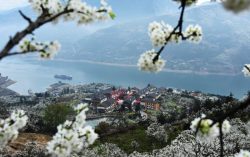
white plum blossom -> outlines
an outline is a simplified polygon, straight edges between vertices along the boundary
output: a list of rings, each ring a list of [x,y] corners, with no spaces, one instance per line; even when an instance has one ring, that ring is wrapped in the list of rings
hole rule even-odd
[[[245,64],[242,70],[243,73],[245,77],[250,77],[250,64]]]
[[[65,21],[71,21],[76,20],[78,24],[87,24],[96,21],[100,20],[104,20],[112,18],[116,15],[112,12],[112,8],[109,6],[105,0],[101,0],[101,5],[99,8],[90,6],[85,2],[81,0],[68,0],[63,2],[60,0],[29,0],[33,9],[39,14],[43,14],[43,10],[42,7],[48,11],[50,15],[50,16],[55,15],[62,14],[56,18],[55,19],[54,23],[57,23],[57,20],[61,17],[63,17]]]
[[[202,30],[200,26],[198,25],[190,25],[187,27],[185,32],[182,32],[182,26],[179,26],[174,28],[168,24],[164,23],[163,21],[159,23],[159,22],[154,21],[149,24],[148,29],[148,33],[151,40],[153,46],[155,47],[159,47],[163,50],[165,45],[172,42],[173,43],[180,43],[181,41],[186,39],[191,42],[195,43],[199,43],[202,39]],[[161,71],[165,64],[165,61],[161,59],[158,59],[158,63],[160,64],[156,64],[156,62],[152,62],[157,55],[153,49],[142,54],[139,59],[138,64],[140,70],[152,72],[156,72]],[[194,0],[190,0],[192,1],[187,1],[187,3],[192,3],[197,1]]]
[[[144,122],[145,121],[148,119],[148,114],[142,111],[140,111],[141,118]]]
[[[54,57],[57,54],[61,47],[60,43],[58,41],[46,42],[37,42],[32,38],[31,40],[25,39],[23,40],[19,46],[20,49],[22,53],[33,52],[39,52],[41,58],[50,59]]]
[[[109,143],[105,143],[103,144],[102,144],[98,146],[91,149],[91,148],[84,149],[84,150],[79,153],[79,157],[127,157],[128,155],[115,144]]]
[[[44,0],[29,0],[29,2],[31,5],[33,9],[34,10],[39,14],[43,13],[42,12],[42,6],[41,8],[42,4],[43,6]]]
[[[85,2],[81,0],[64,0],[66,1],[58,0],[28,0],[34,10],[40,15],[35,22],[29,21],[30,25],[33,23],[38,23],[42,25],[49,22],[53,24],[57,24],[60,19],[64,19],[66,21],[76,21],[77,24],[88,24],[93,22],[115,18],[115,14],[113,13],[112,9],[105,0],[100,0],[100,6],[99,8],[89,5]],[[25,53],[32,52],[40,52],[40,56],[43,58],[51,58],[60,50],[60,45],[57,41],[46,43],[37,42],[31,41],[24,39],[20,46],[21,52]]]
[[[155,50],[151,50],[149,51],[144,52],[146,53],[141,54],[140,58],[139,58],[138,62],[137,66],[138,65],[140,70],[150,72],[158,72],[162,70],[165,65],[165,60],[161,59],[160,55],[157,61],[153,62],[153,59],[157,56],[157,52],[156,54]]]
[[[195,132],[197,131],[197,137],[202,140],[209,140],[213,139],[219,135],[219,130],[217,126],[215,125],[214,124],[211,128],[211,126],[213,122],[213,121],[209,119],[205,119],[205,115],[202,115],[202,117],[196,118],[191,122],[191,127],[190,125],[191,130]]]
[[[219,136],[219,124],[217,123],[213,125],[212,126],[213,122],[211,119],[207,119],[206,116],[207,115],[202,114],[202,116],[198,118],[196,118],[191,122],[191,126],[190,127],[192,131],[197,132],[197,137],[202,140],[208,140],[208,141],[213,139],[218,136]],[[222,131],[224,134],[229,133],[231,126],[228,120],[224,120],[222,123]]]
[[[146,133],[147,135],[155,138],[156,139],[160,141],[167,141],[167,139],[168,137],[165,129],[164,126],[163,126],[158,123],[153,123],[149,125],[146,131]]]
[[[194,43],[200,43],[200,42],[202,39],[202,28],[198,25],[189,25],[186,29],[185,33],[184,33],[187,38],[188,38],[187,40]]]
[[[24,111],[22,110],[17,110],[13,112],[12,113],[9,118],[5,119],[0,119],[0,149],[1,149],[10,141],[16,139],[18,134],[18,130],[24,127],[27,123],[28,118]]]
[[[163,30],[159,29],[160,30],[155,30],[150,33],[151,43],[152,41],[153,46],[158,47],[160,47],[166,44],[166,38],[165,34]]]
[[[61,0],[29,0],[29,3],[30,1],[32,7],[38,14],[42,14],[42,7],[45,7],[43,8],[48,9],[49,13],[53,15],[54,14],[56,14],[62,11],[63,11],[63,3],[62,5]]]
[[[101,4],[99,8],[88,5],[85,1],[79,0],[69,0],[65,1],[57,0],[29,0],[29,3],[30,1],[32,7],[39,15],[43,13],[43,9],[44,9],[49,12],[49,16],[58,15],[58,17],[54,19],[57,20],[62,17],[67,21],[70,20],[76,20],[78,24],[87,24],[95,21],[102,20],[110,19],[115,17],[115,15],[112,10],[112,9],[105,0],[101,0],[100,4]]]
[[[163,46],[169,41],[173,41],[177,42],[181,40],[178,39],[180,39],[178,35],[172,35],[170,39],[167,41],[167,40],[170,36],[170,35],[173,30],[172,26],[169,25],[164,23],[163,21],[160,23],[155,21],[151,23],[150,22],[148,29],[148,33],[150,37],[152,43],[154,47],[159,47]]]
[[[148,33],[150,34],[151,33],[155,30],[162,29],[162,24],[158,22],[154,21],[155,22],[151,22],[148,27]]]
[[[250,1],[248,0],[222,0],[222,3],[225,8],[232,11],[236,13],[246,10],[250,8]]]
[[[250,152],[245,150],[239,150],[241,151],[234,156],[236,157],[250,157]]]
[[[74,121],[69,121],[67,120],[64,124],[60,125],[57,127],[58,131],[53,137],[53,139],[48,143],[47,148],[48,152],[54,156],[63,157],[68,157],[73,153],[78,153],[84,147],[86,147],[94,143],[94,142],[98,137],[98,136],[90,126],[85,126],[85,122],[86,117],[85,113],[88,109],[87,108],[87,104],[80,104],[74,108],[77,113],[78,113],[75,118]]]
[[[230,132],[231,126],[228,120],[224,120],[222,124],[222,132],[225,134]]]

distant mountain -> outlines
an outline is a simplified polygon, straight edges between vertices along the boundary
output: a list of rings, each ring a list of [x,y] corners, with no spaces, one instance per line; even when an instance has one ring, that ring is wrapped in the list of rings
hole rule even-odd
[[[177,3],[172,1],[172,0],[126,0],[107,0],[107,1],[112,7],[117,16],[118,21],[119,20],[121,19],[125,21],[130,21],[134,19],[142,18],[143,17],[147,17],[164,14],[172,12],[177,10]],[[97,6],[100,4],[100,0],[87,0],[88,4],[93,4],[91,5]]]
[[[178,19],[177,4],[171,1],[153,0],[137,0],[109,0],[109,1],[117,15],[116,21],[92,24],[90,25],[77,27],[75,23],[62,23],[56,26],[49,24],[35,32],[37,40],[59,40],[62,44],[62,49],[57,58],[68,59],[77,59],[106,62],[130,64],[135,65],[140,54],[145,51],[152,48],[147,32],[148,24],[153,21],[162,21],[175,25]],[[174,44],[168,45],[162,56],[167,59],[167,68],[171,69],[199,71],[204,72],[217,72],[236,73],[240,71],[244,63],[249,63],[250,59],[249,51],[250,51],[249,41],[250,37],[250,14],[248,13],[237,15],[227,12],[218,5],[208,5],[204,6],[194,7],[188,9],[185,15],[185,25],[192,23],[198,23],[203,27],[204,37],[202,42],[198,45],[196,45],[185,42],[178,45]],[[1,33],[0,48],[8,40],[9,36],[24,28],[28,24],[21,17],[15,9],[10,11],[0,13],[0,35]],[[20,9],[26,14],[34,19],[37,16],[29,6]],[[87,0],[94,5],[99,5],[99,0]],[[160,14],[167,13],[164,15]]]
[[[112,21],[103,22],[87,25],[78,26],[74,22],[60,23],[55,26],[51,24],[48,24],[37,31],[35,33],[37,40],[59,40],[63,46],[62,53],[68,53],[68,50],[72,49],[72,43],[76,42],[85,36],[102,29],[119,24],[144,18],[151,17],[164,13],[168,12],[177,11],[176,3],[171,1],[153,0],[107,0],[112,7],[116,15],[116,19]],[[8,11],[0,12],[0,35],[1,33],[0,47],[6,43],[10,36],[21,30],[27,26],[27,22],[19,15],[18,10],[22,10],[25,14],[33,19],[37,17],[36,13],[32,10],[31,6],[26,6],[26,7],[14,9]],[[87,0],[88,4],[95,6],[100,6],[100,0]]]
[[[203,41],[198,45],[185,42],[177,45],[175,44],[168,45],[162,56],[168,60],[167,68],[182,70],[190,70],[204,72],[238,73],[241,69],[243,64],[250,62],[250,47],[249,43],[250,39],[250,14],[248,13],[236,15],[226,11],[219,5],[207,5],[205,6],[192,8],[188,9],[185,15],[185,25],[198,23],[202,26],[204,34]],[[77,43],[73,49],[69,49],[67,54],[61,54],[66,58],[81,59],[117,63],[136,64],[139,55],[144,51],[152,48],[147,32],[148,24],[153,21],[160,21],[162,20],[175,26],[179,16],[176,12],[172,14],[144,19],[117,25],[109,28],[98,31],[88,36],[86,36]]]

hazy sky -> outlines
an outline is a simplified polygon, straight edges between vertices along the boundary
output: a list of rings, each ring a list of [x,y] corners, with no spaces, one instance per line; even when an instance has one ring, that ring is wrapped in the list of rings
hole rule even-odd
[[[19,7],[22,7],[28,5],[28,0],[0,0],[0,11],[4,11],[12,9]]]
[[[18,7],[22,7],[28,5],[28,0],[0,0],[0,11],[4,11],[16,8]],[[199,0],[198,5],[202,4],[202,3],[210,1],[211,0]]]

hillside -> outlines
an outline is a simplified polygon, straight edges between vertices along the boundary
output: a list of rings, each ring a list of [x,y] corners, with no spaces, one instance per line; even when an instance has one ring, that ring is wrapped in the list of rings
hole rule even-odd
[[[207,5],[205,6],[192,8],[187,11],[185,17],[185,24],[198,23],[203,27],[204,36],[203,40],[199,45],[191,44],[184,42],[178,45],[169,45],[163,55],[168,61],[167,65],[169,69],[182,70],[190,70],[202,72],[238,73],[241,69],[243,64],[247,63],[250,59],[249,52],[250,27],[249,14],[243,14],[237,15],[227,12],[218,5]],[[130,64],[135,65],[140,54],[145,51],[152,48],[147,32],[148,23],[162,20],[168,23],[175,25],[179,15],[176,13],[166,15],[143,19],[123,24],[116,25],[109,28],[98,31],[88,36],[83,37],[76,45],[76,49],[69,49],[68,52],[75,52],[71,57],[71,53],[67,53],[67,58],[79,59],[106,62]]]

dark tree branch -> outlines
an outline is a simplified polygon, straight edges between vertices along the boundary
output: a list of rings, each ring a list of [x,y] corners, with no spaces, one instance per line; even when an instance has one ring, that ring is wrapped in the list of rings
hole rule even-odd
[[[249,106],[250,106],[250,97],[249,94],[247,98],[245,101],[238,103],[240,104],[236,104],[232,105],[235,106],[224,114],[220,114],[219,116],[215,117],[208,118],[208,119],[212,119],[213,120],[213,124],[211,126],[215,125],[218,121],[219,123],[224,121],[225,119],[233,117],[234,115],[240,111],[244,110],[245,109]]]
[[[247,72],[250,72],[250,68],[249,67],[245,65],[244,67],[249,71]]]
[[[235,107],[230,109],[225,114],[221,114],[217,116],[213,117],[209,117],[201,118],[199,122],[198,123],[195,133],[196,136],[198,132],[201,124],[201,121],[205,119],[209,119],[213,120],[213,123],[209,126],[211,127],[215,125],[219,124],[219,133],[220,149],[220,157],[223,157],[224,155],[224,146],[223,135],[222,126],[225,119],[233,117],[236,113],[245,109],[250,106],[250,95],[248,95],[247,99],[245,101],[241,102],[238,104],[234,104]]]
[[[223,157],[224,155],[223,156],[224,152],[224,145],[223,138],[222,125],[223,122],[220,122],[219,125],[219,133],[220,147],[220,157]]]
[[[38,17],[37,18],[34,22],[29,23],[29,24],[25,29],[20,32],[17,32],[7,43],[4,47],[0,52],[0,60],[5,57],[9,55],[8,54],[12,48],[14,48],[23,38],[29,34],[32,34],[34,30],[35,30],[47,23],[48,23],[54,20],[63,15],[74,11],[71,8],[70,10],[66,9],[65,10],[61,12],[54,15],[49,15],[47,11],[45,11]]]
[[[37,52],[45,52],[45,49],[36,49],[30,50],[30,49],[29,47],[27,51],[16,52],[12,52],[8,53],[6,57],[8,56],[12,56],[24,54],[28,53]]]
[[[166,44],[160,48],[160,50],[158,51],[156,56],[154,57],[153,62],[154,63],[158,60],[160,55],[163,51],[167,44],[170,40],[173,35],[178,35],[182,37],[182,40],[186,40],[187,38],[186,36],[185,38],[182,32],[183,24],[184,19],[183,21],[186,5],[186,0],[181,0],[181,7],[180,5],[181,11],[180,16],[178,22],[178,23],[167,38],[166,39]]]
[[[19,12],[19,13],[30,25],[32,22],[31,18],[30,18],[24,14],[20,9]]]
[[[71,9],[68,9],[68,6],[66,6],[64,10],[54,15],[49,14],[48,9],[47,9],[43,7],[45,6],[41,5],[42,10],[42,14],[39,16],[37,18],[34,22],[21,11],[19,11],[20,15],[27,21],[28,21],[29,25],[24,29],[22,31],[18,32],[12,37],[9,40],[0,52],[0,60],[4,58],[4,57],[16,55],[20,54],[24,54],[22,53],[17,52],[9,54],[10,51],[17,45],[18,45],[21,40],[29,34],[33,34],[34,31],[44,25],[66,14],[71,13],[75,10]],[[107,12],[107,10],[103,9],[101,10],[96,11],[98,12]],[[85,14],[87,13],[79,12],[77,13],[81,14]],[[26,53],[28,53],[27,51]]]

